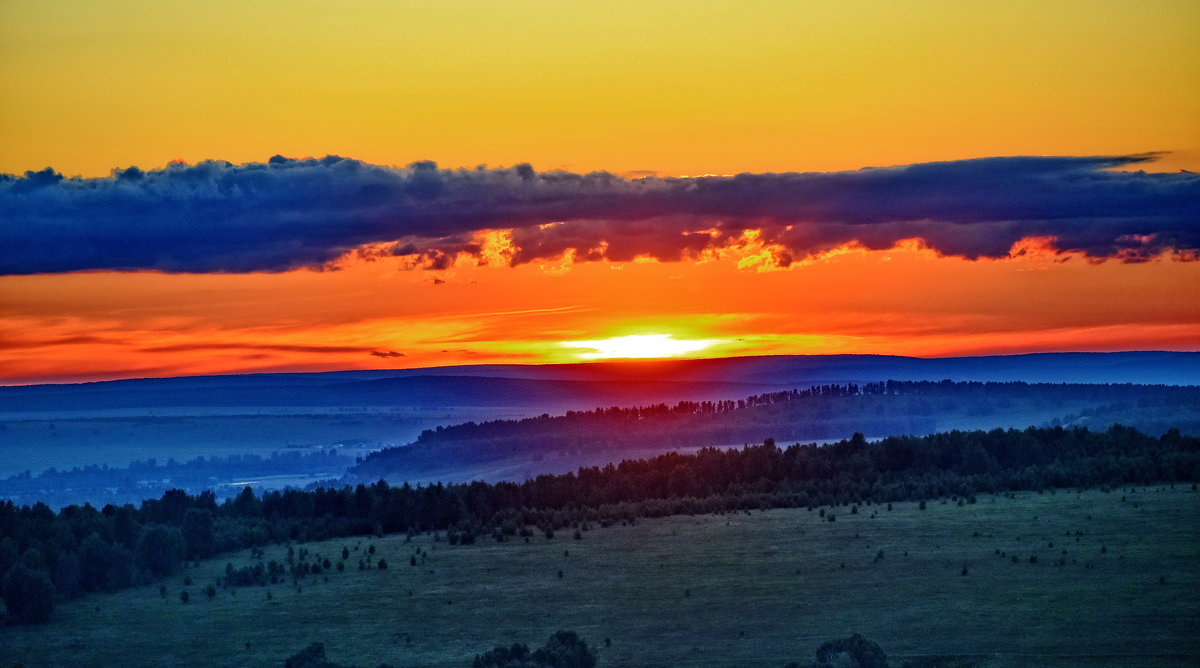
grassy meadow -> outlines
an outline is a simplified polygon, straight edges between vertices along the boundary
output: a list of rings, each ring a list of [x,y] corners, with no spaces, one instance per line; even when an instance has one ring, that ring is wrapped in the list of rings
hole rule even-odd
[[[568,532],[498,543],[487,537],[473,545],[453,546],[430,535],[346,539],[292,546],[336,563],[348,547],[346,571],[307,577],[298,589],[291,584],[221,590],[210,601],[202,590],[226,569],[254,563],[248,552],[216,558],[163,581],[168,595],[160,596],[159,583],[111,594],[92,595],[60,605],[46,626],[0,628],[0,666],[282,666],[284,659],[314,641],[324,642],[331,661],[362,666],[469,666],[474,655],[502,643],[523,642],[537,648],[557,629],[575,630],[598,650],[601,666],[772,666],[809,659],[820,642],[858,632],[880,644],[895,664],[933,656],[958,656],[952,666],[1196,666],[1200,653],[1200,495],[1188,485],[1171,487],[979,497],[976,504],[930,502],[924,511],[915,503],[830,509],[834,522],[804,509],[665,518],[584,531],[579,541]],[[269,546],[263,560],[285,561],[286,546]],[[358,561],[370,557],[371,570],[359,570]]]

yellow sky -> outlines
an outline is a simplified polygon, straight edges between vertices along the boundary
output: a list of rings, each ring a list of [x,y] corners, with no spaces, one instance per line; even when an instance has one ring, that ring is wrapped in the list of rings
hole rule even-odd
[[[833,169],[1010,154],[1092,155],[1167,150],[1178,152],[1154,169],[1200,168],[1200,2],[860,2],[406,2],[394,0],[331,2],[8,0],[0,5],[0,171],[14,173],[52,165],[66,174],[103,175],[116,166],[157,167],[172,159],[262,160],[276,153],[297,157],[335,153],[387,165],[431,158],[446,166],[533,164],[537,167],[683,174]]]

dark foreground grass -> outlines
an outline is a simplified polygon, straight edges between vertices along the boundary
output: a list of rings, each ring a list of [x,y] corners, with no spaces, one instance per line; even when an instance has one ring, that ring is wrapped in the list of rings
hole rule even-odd
[[[222,573],[228,561],[239,567],[253,561],[244,553],[203,563],[167,581],[168,596],[161,598],[158,584],[107,595],[93,595],[59,606],[51,623],[37,627],[0,629],[0,665],[53,666],[282,666],[283,659],[314,641],[324,642],[331,661],[368,666],[469,666],[475,653],[517,641],[539,647],[556,629],[573,629],[599,649],[600,666],[773,666],[811,658],[822,641],[858,632],[882,645],[895,663],[935,656],[958,656],[960,666],[1196,666],[1200,653],[1200,495],[1183,485],[1170,488],[980,497],[977,504],[914,504],[832,509],[837,521],[822,520],[818,511],[780,510],[723,516],[676,517],[588,531],[577,541],[564,531],[555,536],[453,547],[430,536],[339,540],[303,546],[336,564],[344,545],[351,550],[345,572],[306,578],[298,592],[291,584],[220,591],[212,601],[201,590]],[[269,547],[264,558],[284,561],[286,547]],[[372,570],[358,571],[358,559],[371,556]],[[192,595],[186,605],[178,597],[184,588]]]

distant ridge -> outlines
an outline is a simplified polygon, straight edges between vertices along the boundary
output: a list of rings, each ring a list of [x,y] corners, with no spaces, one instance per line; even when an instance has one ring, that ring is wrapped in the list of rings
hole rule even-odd
[[[470,365],[411,369],[222,375],[0,387],[0,412],[186,406],[436,406],[440,405],[525,407],[548,410],[667,401],[730,398],[760,391],[810,386],[814,384],[902,380],[1009,381],[1068,383],[1115,383],[1200,385],[1200,352],[1139,351],[1107,353],[1040,353],[1016,355],[938,358],[873,355],[820,355],[768,356],[686,360],[621,361],[543,365]]]

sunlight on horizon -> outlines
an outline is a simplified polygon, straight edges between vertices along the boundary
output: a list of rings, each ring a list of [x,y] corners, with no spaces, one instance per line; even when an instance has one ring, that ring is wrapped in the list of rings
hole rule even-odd
[[[612,359],[621,358],[638,359],[674,357],[702,350],[724,342],[722,339],[702,339],[682,340],[676,339],[670,334],[642,334],[583,341],[565,341],[560,343],[562,347],[581,349],[576,355],[581,359]]]

